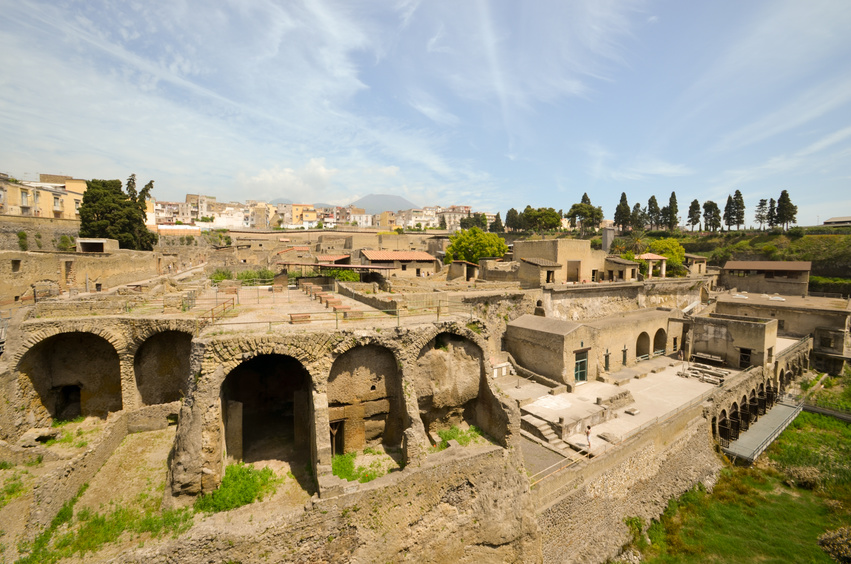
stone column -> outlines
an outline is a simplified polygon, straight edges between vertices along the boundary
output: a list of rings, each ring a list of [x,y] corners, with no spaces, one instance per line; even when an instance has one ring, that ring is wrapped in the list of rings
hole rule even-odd
[[[652,278],[653,263],[655,262],[652,260],[647,260],[648,266],[647,280]]]
[[[665,278],[666,276],[666,260],[662,260],[660,270],[661,274],[661,278]]]
[[[122,409],[126,411],[138,409],[142,406],[142,400],[136,382],[133,356],[128,354],[124,354],[120,356],[120,371],[122,404]]]

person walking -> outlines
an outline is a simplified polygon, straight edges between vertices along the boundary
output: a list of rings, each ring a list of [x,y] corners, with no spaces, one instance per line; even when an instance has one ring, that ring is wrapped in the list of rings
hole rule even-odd
[[[590,425],[586,427],[586,433],[587,443],[589,451],[590,451],[591,447],[590,437],[591,433],[591,429]]]

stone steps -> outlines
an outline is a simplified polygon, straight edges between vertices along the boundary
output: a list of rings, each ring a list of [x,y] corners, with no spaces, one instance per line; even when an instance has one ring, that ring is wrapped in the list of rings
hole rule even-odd
[[[530,414],[526,414],[521,417],[521,428],[545,441],[552,447],[560,451],[569,451],[570,447],[562,440],[555,433],[547,422]]]

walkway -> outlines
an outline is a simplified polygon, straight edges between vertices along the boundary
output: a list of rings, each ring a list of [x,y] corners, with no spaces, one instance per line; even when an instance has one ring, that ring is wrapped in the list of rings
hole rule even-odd
[[[782,402],[778,403],[755,423],[750,426],[749,430],[740,434],[738,440],[731,442],[729,446],[722,450],[730,457],[753,462],[794,419],[802,411],[802,405]]]

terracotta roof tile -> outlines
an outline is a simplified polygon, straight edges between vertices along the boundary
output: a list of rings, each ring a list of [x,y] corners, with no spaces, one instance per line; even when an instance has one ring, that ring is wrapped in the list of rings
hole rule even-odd
[[[367,250],[360,251],[366,259],[372,261],[434,261],[438,259],[424,251],[389,251]]]

